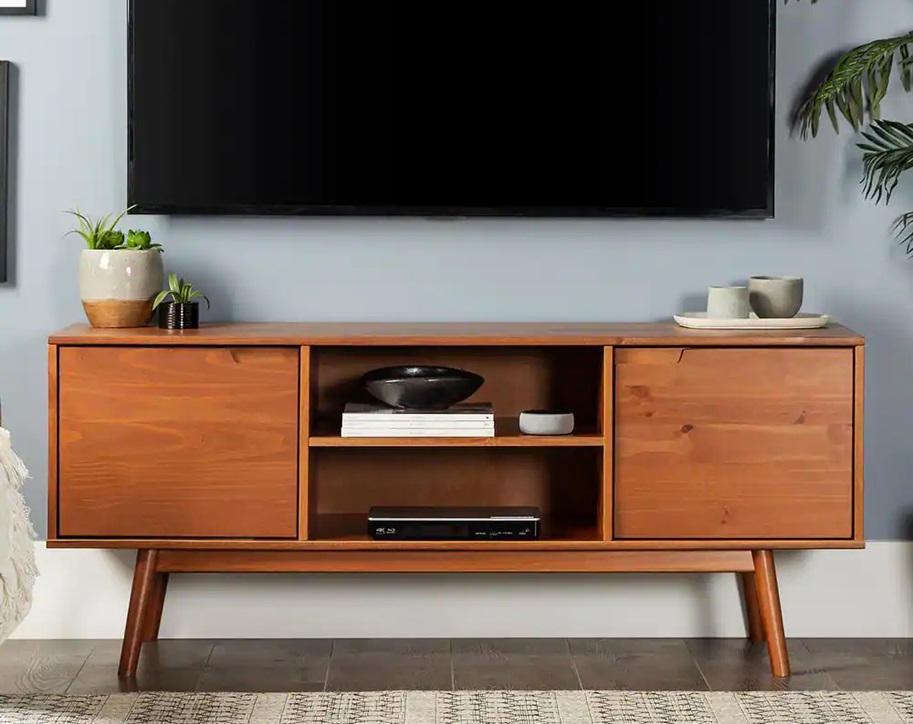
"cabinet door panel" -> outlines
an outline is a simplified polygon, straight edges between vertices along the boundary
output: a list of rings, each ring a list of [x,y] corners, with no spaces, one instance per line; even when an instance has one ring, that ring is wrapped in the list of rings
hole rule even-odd
[[[722,349],[616,349],[615,452],[615,534],[620,539],[803,539],[852,537],[853,473],[853,349]]]
[[[62,537],[157,537],[294,538],[297,533],[298,410],[298,348],[154,347],[62,347],[59,351],[59,532]]]

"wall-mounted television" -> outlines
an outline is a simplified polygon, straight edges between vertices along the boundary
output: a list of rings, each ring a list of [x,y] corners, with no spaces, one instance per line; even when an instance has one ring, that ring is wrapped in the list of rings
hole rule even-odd
[[[137,213],[240,214],[588,217],[629,216],[714,216],[767,217],[773,215],[774,0],[542,0],[436,0],[131,0],[129,11],[129,200]]]

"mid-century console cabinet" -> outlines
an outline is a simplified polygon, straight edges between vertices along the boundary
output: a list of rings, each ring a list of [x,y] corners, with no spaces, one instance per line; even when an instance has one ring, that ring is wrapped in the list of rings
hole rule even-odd
[[[141,643],[157,638],[169,574],[180,572],[396,571],[425,572],[592,572],[655,571],[738,572],[744,589],[749,636],[767,643],[773,674],[786,677],[789,667],[773,557],[774,549],[863,548],[863,337],[837,324],[819,330],[760,332],[686,330],[671,324],[248,324],[211,325],[195,331],[171,332],[151,328],[115,330],[69,327],[49,339],[49,546],[138,549],[120,669],[125,677],[135,674]],[[360,395],[358,377],[371,368],[402,363],[434,363],[474,370],[487,380],[474,399],[494,402],[497,417],[495,438],[344,438],[339,435],[342,406]],[[376,542],[367,537],[366,516],[369,506],[394,505],[536,505],[542,510],[544,535],[538,541]],[[570,437],[521,436],[516,421],[522,409],[562,406],[575,412],[578,427]]]

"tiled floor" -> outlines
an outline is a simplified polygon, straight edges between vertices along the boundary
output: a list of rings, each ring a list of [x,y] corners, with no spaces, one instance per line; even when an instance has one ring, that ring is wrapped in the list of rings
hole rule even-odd
[[[623,639],[462,639],[380,640],[167,640],[145,646],[136,680],[118,680],[119,641],[9,641],[0,648],[0,693],[104,693],[141,690],[289,692],[293,691],[414,689],[531,689],[750,690],[785,689],[910,690],[913,686],[913,639],[791,640],[792,678],[775,680],[769,673],[766,649],[743,640]]]

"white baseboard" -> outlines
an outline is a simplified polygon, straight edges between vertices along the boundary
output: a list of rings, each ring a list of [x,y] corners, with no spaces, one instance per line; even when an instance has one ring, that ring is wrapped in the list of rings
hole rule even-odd
[[[614,574],[610,575],[518,574],[394,574],[238,574],[232,575],[186,574],[172,576],[162,624],[162,638],[435,637],[732,637],[745,635],[735,576],[731,574]],[[874,542],[864,550],[777,553],[781,595],[787,635],[804,637],[913,637],[913,542]],[[135,553],[85,550],[48,550],[42,542],[37,551],[41,573],[31,614],[15,633],[17,638],[118,638],[122,636]]]

